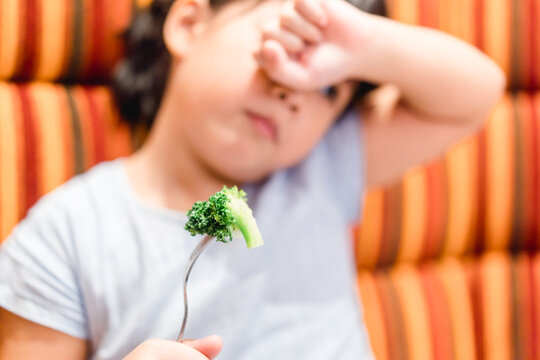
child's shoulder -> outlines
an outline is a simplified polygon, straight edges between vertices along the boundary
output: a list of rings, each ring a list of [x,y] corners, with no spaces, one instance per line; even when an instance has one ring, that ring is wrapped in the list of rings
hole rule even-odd
[[[115,201],[114,195],[118,196],[121,185],[120,177],[122,164],[120,160],[99,163],[84,173],[75,176],[63,184],[41,197],[35,205],[28,211],[28,217],[35,216],[39,217],[63,214],[70,217],[87,216],[93,211],[99,211],[95,206],[104,200]]]

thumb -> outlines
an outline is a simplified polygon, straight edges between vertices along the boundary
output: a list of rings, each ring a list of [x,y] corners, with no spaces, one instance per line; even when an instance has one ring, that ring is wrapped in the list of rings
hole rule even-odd
[[[183,341],[183,343],[195,349],[200,352],[211,360],[215,358],[219,353],[223,345],[222,339],[217,335],[213,335],[204,338],[193,340],[187,340]]]

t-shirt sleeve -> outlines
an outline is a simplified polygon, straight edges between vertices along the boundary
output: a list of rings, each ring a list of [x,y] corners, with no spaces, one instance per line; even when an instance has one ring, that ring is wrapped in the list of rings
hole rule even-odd
[[[315,151],[315,155],[318,159],[321,175],[326,179],[329,189],[343,211],[347,220],[353,222],[360,218],[363,205],[365,189],[365,162],[360,115],[356,110],[350,110],[332,127]]]
[[[41,201],[31,210],[25,220],[18,224],[12,233],[0,246],[0,306],[13,313],[34,322],[68,334],[78,338],[87,338],[85,314],[81,293],[77,282],[75,253],[70,236],[70,223],[65,208],[50,198]]]

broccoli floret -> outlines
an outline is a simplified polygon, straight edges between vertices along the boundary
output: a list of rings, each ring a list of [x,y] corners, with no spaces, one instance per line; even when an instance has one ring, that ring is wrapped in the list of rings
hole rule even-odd
[[[188,220],[185,227],[192,235],[201,234],[206,234],[215,237],[217,241],[228,242],[232,241],[234,230],[240,230],[246,242],[248,248],[253,248],[263,245],[263,240],[252,212],[247,203],[246,193],[235,186],[230,189],[224,186],[222,190],[214,194],[206,201],[197,201],[187,213]]]

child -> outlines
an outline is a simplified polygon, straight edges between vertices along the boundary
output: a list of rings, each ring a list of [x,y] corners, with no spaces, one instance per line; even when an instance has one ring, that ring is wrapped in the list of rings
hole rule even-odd
[[[126,117],[154,125],[143,147],[131,157],[99,165],[43,198],[3,244],[0,265],[0,359],[16,358],[95,359],[205,359],[220,353],[220,359],[344,359],[373,358],[354,288],[354,269],[348,227],[358,217],[364,187],[380,185],[398,178],[406,169],[440,154],[448,145],[478,129],[504,89],[504,76],[495,64],[472,47],[441,32],[402,24],[359,10],[343,0],[243,1],[178,0],[171,6],[165,1],[155,1],[140,33],[131,33],[142,40],[118,74],[119,104]],[[246,191],[265,240],[265,247],[247,251],[242,241],[210,246],[197,262],[190,280],[190,314],[185,337],[201,339],[191,343],[175,343],[182,316],[181,283],[188,256],[197,242],[183,228],[187,208],[226,186],[241,185]],[[363,114],[362,132],[353,110],[336,120],[349,105],[360,81],[392,85],[401,95],[381,122],[378,100]],[[152,47],[148,33],[163,34],[165,48]],[[215,332],[221,337],[200,338]]]

